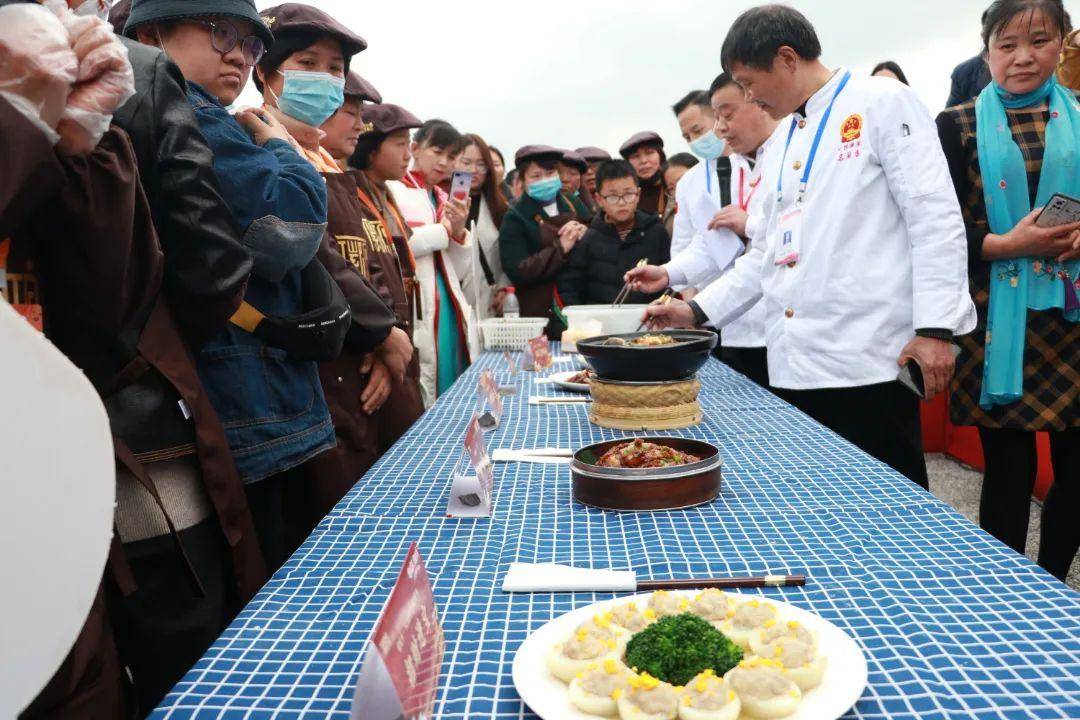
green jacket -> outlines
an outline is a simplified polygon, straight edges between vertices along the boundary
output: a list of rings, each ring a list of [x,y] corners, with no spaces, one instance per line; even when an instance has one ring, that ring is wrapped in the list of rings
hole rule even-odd
[[[562,197],[570,202],[578,216],[579,220],[588,226],[592,221],[594,214],[580,196],[566,195],[562,193]]]
[[[560,244],[542,246],[538,218],[544,217],[544,210],[538,203],[524,194],[518,201],[513,204],[503,219],[498,239],[500,256],[504,271],[513,283],[519,298],[522,316],[548,317],[554,293],[554,283],[559,273],[566,263],[567,257]],[[577,212],[561,194],[556,200],[559,213]]]

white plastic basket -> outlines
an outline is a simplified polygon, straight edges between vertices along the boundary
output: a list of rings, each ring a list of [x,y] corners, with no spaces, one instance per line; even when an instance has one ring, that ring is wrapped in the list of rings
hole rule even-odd
[[[546,318],[523,317],[510,319],[502,318],[492,318],[481,321],[480,326],[485,350],[506,350],[515,351],[522,350],[530,339],[537,337],[543,333],[548,323]]]

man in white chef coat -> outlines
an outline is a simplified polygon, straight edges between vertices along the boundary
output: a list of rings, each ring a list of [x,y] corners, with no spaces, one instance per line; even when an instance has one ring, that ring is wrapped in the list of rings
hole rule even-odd
[[[955,367],[951,338],[975,329],[975,310],[968,291],[965,228],[933,120],[913,91],[892,79],[858,76],[843,68],[832,72],[820,62],[821,47],[814,28],[802,14],[786,6],[768,5],[745,11],[731,28],[722,48],[722,64],[751,99],[779,120],[791,115],[777,131],[775,148],[767,153],[762,207],[749,225],[762,224],[763,239],[736,261],[734,268],[691,301],[651,307],[647,314],[653,327],[703,325],[723,327],[764,298],[770,382],[786,400],[919,484],[927,488],[917,397],[895,381],[901,366],[913,360],[921,370],[927,398],[946,390]]]
[[[675,195],[677,210],[672,234],[671,257],[675,257],[690,246],[693,239],[703,228],[698,228],[688,208],[706,194],[712,196],[719,207],[730,204],[730,180],[731,174],[730,151],[716,129],[716,116],[710,102],[710,96],[708,90],[693,90],[672,106],[683,137],[692,151],[702,162],[689,169],[678,182]],[[697,292],[697,288],[689,288],[691,296]]]
[[[709,104],[708,116],[714,119],[709,134],[730,151],[729,158],[713,158],[713,164],[724,161],[729,165],[720,180],[728,183],[724,188],[711,172],[687,173],[677,187],[678,211],[675,224],[672,260],[662,268],[664,273],[646,273],[663,281],[657,284],[698,289],[706,287],[721,276],[748,249],[752,236],[747,222],[752,210],[759,208],[765,193],[761,192],[763,158],[770,138],[779,123],[754,103],[747,102],[741,89],[726,72],[715,79],[703,97]],[[764,387],[770,386],[766,356],[764,303],[759,302],[724,327],[721,338],[720,359]],[[690,237],[689,245],[676,255],[674,238],[681,234]],[[702,143],[700,138],[690,143],[693,150]],[[689,112],[678,116],[682,126]],[[716,146],[709,140],[702,149]],[[707,158],[701,165],[710,165]]]

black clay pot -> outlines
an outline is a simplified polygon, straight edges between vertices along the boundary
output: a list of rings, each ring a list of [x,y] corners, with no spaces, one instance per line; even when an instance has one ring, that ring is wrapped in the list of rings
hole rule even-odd
[[[711,331],[691,330],[670,330],[659,333],[640,333],[598,336],[577,342],[578,351],[587,358],[599,377],[606,380],[648,382],[656,382],[685,379],[691,377],[705,364],[717,342],[717,335]],[[670,336],[677,341],[673,344],[654,346],[615,345],[606,343],[612,338],[618,338],[628,342],[647,334],[662,334]]]

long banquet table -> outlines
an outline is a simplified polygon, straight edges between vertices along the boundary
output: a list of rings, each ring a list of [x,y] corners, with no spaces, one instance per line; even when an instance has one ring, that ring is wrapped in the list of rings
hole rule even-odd
[[[761,591],[817,613],[852,634],[869,658],[869,686],[847,718],[1080,718],[1080,595],[984,533],[946,505],[788,405],[713,359],[701,372],[704,424],[672,433],[707,440],[721,447],[724,461],[722,497],[709,505],[681,511],[629,514],[594,510],[572,502],[567,466],[514,463],[495,467],[495,508],[490,520],[451,519],[445,516],[452,467],[460,451],[463,429],[475,409],[477,373],[490,368],[501,385],[516,384],[520,393],[509,399],[501,426],[488,436],[489,448],[575,447],[626,434],[592,426],[583,405],[529,406],[528,396],[563,394],[551,384],[536,384],[537,373],[511,374],[501,354],[486,353],[395,447],[355,486],[154,712],[152,718],[348,718],[363,649],[411,542],[416,541],[431,574],[446,639],[437,718],[535,718],[513,688],[511,667],[515,652],[528,633],[565,611],[611,597],[612,593],[503,594],[499,587],[511,561],[548,562],[639,571],[639,577],[701,577],[733,574],[806,573],[807,587]]]

